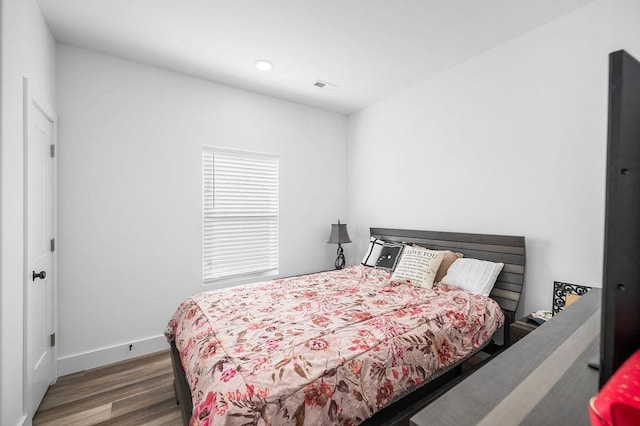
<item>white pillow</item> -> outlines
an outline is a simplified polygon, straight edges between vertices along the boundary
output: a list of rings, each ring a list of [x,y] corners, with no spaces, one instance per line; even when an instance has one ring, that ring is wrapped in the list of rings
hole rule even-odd
[[[384,241],[371,236],[368,249],[362,261],[362,265],[374,267],[375,266],[382,251],[384,245]]]
[[[430,250],[420,247],[416,247],[406,246],[391,278],[392,280],[399,279],[409,279],[418,286],[425,288],[432,288],[438,269],[444,257],[444,252]]]
[[[461,258],[454,261],[441,281],[443,284],[459,288],[477,294],[485,296],[489,296],[492,289],[499,274],[504,267],[504,263],[497,263],[469,258]]]

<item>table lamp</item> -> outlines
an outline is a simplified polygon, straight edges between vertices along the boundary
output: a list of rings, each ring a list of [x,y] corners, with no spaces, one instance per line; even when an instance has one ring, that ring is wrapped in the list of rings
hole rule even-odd
[[[335,268],[339,270],[344,268],[345,264],[345,258],[341,244],[344,243],[350,243],[351,241],[347,231],[346,224],[341,224],[339,219],[337,224],[332,224],[331,232],[330,237],[328,243],[333,244],[338,244],[337,257],[335,263]]]

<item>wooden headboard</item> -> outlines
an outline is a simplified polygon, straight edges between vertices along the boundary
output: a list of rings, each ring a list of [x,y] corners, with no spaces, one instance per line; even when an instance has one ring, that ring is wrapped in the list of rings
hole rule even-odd
[[[525,238],[520,236],[512,236],[477,234],[380,228],[370,228],[371,236],[387,241],[414,243],[427,248],[437,250],[449,250],[462,253],[466,257],[504,263],[504,267],[498,277],[490,296],[499,304],[505,314],[507,325],[515,321],[515,315],[523,288],[525,267]]]

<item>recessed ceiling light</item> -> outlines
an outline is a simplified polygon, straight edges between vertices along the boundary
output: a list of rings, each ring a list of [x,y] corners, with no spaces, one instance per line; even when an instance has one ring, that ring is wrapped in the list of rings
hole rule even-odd
[[[255,65],[258,70],[264,71],[268,71],[272,69],[273,65],[270,61],[262,59],[255,61]]]

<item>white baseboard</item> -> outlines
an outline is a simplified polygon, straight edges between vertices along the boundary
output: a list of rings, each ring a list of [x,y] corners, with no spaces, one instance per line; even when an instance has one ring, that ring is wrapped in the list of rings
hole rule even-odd
[[[17,426],[31,426],[32,424],[32,419],[25,415],[23,415],[19,421],[18,420]]]
[[[169,349],[169,345],[164,335],[160,335],[140,340],[116,345],[59,358],[58,361],[58,375],[62,376],[105,365],[135,357],[144,355]]]

